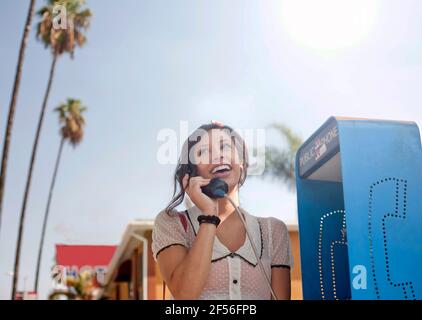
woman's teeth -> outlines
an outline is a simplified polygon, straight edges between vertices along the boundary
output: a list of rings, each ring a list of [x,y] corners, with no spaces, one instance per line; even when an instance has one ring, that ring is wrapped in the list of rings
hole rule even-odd
[[[230,166],[226,165],[222,165],[215,167],[212,171],[211,173],[213,174],[217,173],[221,173],[226,171],[230,171],[231,170]]]

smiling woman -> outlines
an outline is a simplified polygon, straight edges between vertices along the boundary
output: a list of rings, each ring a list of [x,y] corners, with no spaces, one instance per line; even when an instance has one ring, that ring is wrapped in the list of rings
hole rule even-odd
[[[290,37],[301,45],[318,50],[334,50],[352,46],[357,44],[364,39],[371,30],[376,21],[378,9],[378,0],[283,0],[277,9],[283,25]]]
[[[275,218],[262,218],[249,214],[239,203],[239,189],[244,183],[247,176],[248,158],[244,140],[231,127],[212,123],[201,126],[191,134],[184,144],[174,178],[175,184],[174,195],[167,208],[159,213],[155,220],[152,236],[152,247],[153,257],[157,261],[164,280],[174,299],[225,299],[290,299],[290,269],[292,262],[289,234],[286,226],[282,221]],[[215,198],[208,194],[204,189],[216,179],[224,182],[227,187],[225,198]],[[183,211],[175,210],[182,202],[186,193],[195,206]],[[180,191],[176,196],[176,186],[179,186]]]

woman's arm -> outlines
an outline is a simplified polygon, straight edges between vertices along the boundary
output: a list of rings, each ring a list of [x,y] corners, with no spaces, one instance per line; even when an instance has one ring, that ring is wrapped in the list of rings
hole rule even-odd
[[[211,266],[212,254],[213,246],[216,233],[216,227],[214,224],[204,223],[200,225],[198,232],[190,250],[178,245],[169,247],[163,250],[157,257],[157,261],[159,265],[162,275],[175,299],[197,299],[200,295],[208,277]],[[210,180],[197,176],[190,178],[187,173],[183,179],[183,187],[190,198],[204,214],[214,215],[218,215],[218,208],[216,199],[211,199],[202,192],[201,187],[209,184]]]
[[[158,255],[157,260],[163,277],[175,299],[197,299],[200,295],[208,277],[211,265],[213,244],[216,233],[216,227],[214,224],[202,223],[196,237],[190,250],[188,250],[184,247],[179,245],[172,246],[165,249]]]
[[[291,282],[290,269],[282,267],[272,267],[271,270],[271,285],[276,295],[278,300],[291,300]]]

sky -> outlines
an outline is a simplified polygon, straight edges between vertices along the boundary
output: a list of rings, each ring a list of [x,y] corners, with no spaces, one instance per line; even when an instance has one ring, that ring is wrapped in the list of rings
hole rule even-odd
[[[417,0],[335,0],[200,1],[124,0],[88,0],[87,5],[94,12],[85,47],[76,50],[74,60],[65,55],[59,59],[42,132],[27,211],[22,250],[19,289],[32,290],[41,227],[54,163],[60,141],[57,115],[51,110],[69,97],[81,99],[88,108],[84,141],[75,149],[67,145],[64,152],[54,194],[46,238],[40,283],[40,298],[45,298],[51,288],[50,269],[54,262],[54,245],[58,243],[73,244],[118,244],[128,222],[134,219],[153,219],[171,199],[174,165],[157,162],[157,151],[161,143],[157,138],[159,131],[167,128],[179,133],[181,121],[187,121],[190,133],[200,125],[215,119],[239,129],[264,129],[274,122],[284,123],[305,140],[331,115],[415,121],[420,127],[422,123],[421,98],[422,62],[422,2]],[[0,236],[0,299],[8,299],[10,294],[18,220],[36,125],[51,62],[51,54],[38,42],[32,28],[27,48],[13,131]],[[0,139],[2,145],[20,41],[29,1],[1,0],[0,7]],[[289,224],[297,223],[296,196],[279,181],[250,176],[240,191],[241,205],[256,216],[275,216]],[[266,144],[283,148],[286,142],[272,130],[266,129]],[[37,9],[46,2],[37,0]]]

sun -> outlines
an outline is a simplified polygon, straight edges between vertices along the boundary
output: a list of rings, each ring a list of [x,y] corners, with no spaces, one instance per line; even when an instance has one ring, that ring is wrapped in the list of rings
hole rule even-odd
[[[282,0],[279,7],[283,28],[293,40],[303,46],[319,50],[335,50],[355,46],[365,38],[372,29],[376,21],[378,9],[378,0]]]

